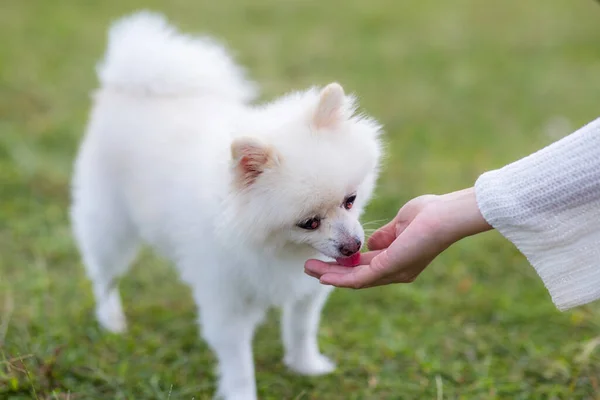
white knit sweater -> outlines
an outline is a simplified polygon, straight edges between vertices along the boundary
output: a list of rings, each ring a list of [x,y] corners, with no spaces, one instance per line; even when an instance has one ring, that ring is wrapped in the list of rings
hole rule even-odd
[[[531,155],[495,171],[488,172],[480,176],[475,185],[477,201],[484,218],[523,253],[536,270],[549,291],[556,306],[562,311],[600,298],[600,118],[568,136]]]

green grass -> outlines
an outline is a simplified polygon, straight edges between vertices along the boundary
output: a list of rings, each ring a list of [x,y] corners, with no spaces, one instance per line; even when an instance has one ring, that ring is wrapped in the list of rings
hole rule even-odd
[[[597,117],[600,88],[600,6],[592,0],[418,1],[377,0],[353,1],[200,0],[145,1],[3,0],[0,5],[0,298],[0,399],[209,399],[214,388],[214,358],[198,336],[192,299],[169,266],[146,252],[121,285],[131,329],[124,337],[101,333],[92,316],[93,300],[70,234],[67,218],[69,175],[89,107],[89,94],[96,84],[93,68],[104,48],[106,27],[111,19],[141,7],[163,11],[186,30],[206,31],[225,38],[264,89],[266,99],[292,89],[338,80],[360,96],[362,107],[385,124],[388,156],[375,199],[368,210],[365,221],[382,221],[394,215],[400,205],[414,196],[430,192],[440,193],[470,186],[480,173],[517,159]],[[325,308],[320,338],[322,349],[340,364],[332,376],[308,379],[287,373],[282,363],[275,312],[257,334],[255,349],[259,393],[267,399],[600,399],[600,304],[592,304],[563,314],[555,310],[544,287],[524,258],[496,232],[460,242],[437,259],[414,284],[358,291],[336,290]]]

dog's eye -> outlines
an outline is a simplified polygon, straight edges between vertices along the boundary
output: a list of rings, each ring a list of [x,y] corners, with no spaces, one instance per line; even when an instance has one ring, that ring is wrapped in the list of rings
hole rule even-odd
[[[314,217],[300,223],[297,226],[303,229],[310,230],[315,230],[319,228],[321,221],[321,219],[317,217]]]
[[[350,210],[353,206],[353,204],[356,198],[356,195],[352,195],[346,199],[343,205],[346,210]]]

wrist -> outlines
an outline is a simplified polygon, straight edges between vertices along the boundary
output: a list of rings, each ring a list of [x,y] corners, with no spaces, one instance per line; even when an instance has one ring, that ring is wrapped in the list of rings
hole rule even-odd
[[[470,188],[451,193],[441,196],[443,212],[444,225],[450,238],[457,241],[465,237],[491,230],[492,226],[485,220],[478,206],[475,193],[475,188]]]

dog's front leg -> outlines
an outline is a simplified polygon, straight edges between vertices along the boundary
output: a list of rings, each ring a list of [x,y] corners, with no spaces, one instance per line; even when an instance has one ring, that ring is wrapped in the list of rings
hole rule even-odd
[[[319,351],[317,338],[321,311],[331,287],[320,286],[316,292],[308,296],[290,302],[284,305],[282,319],[282,337],[285,349],[285,355],[284,362],[289,368],[298,373],[308,375],[320,375],[332,372],[336,365]]]
[[[257,399],[252,348],[252,340],[255,328],[264,315],[264,310],[256,308],[252,309],[245,307],[244,309],[227,307],[214,300],[211,304],[201,305],[200,310],[201,329],[204,338],[216,355],[218,361],[219,383],[215,398],[226,400],[253,400]]]

